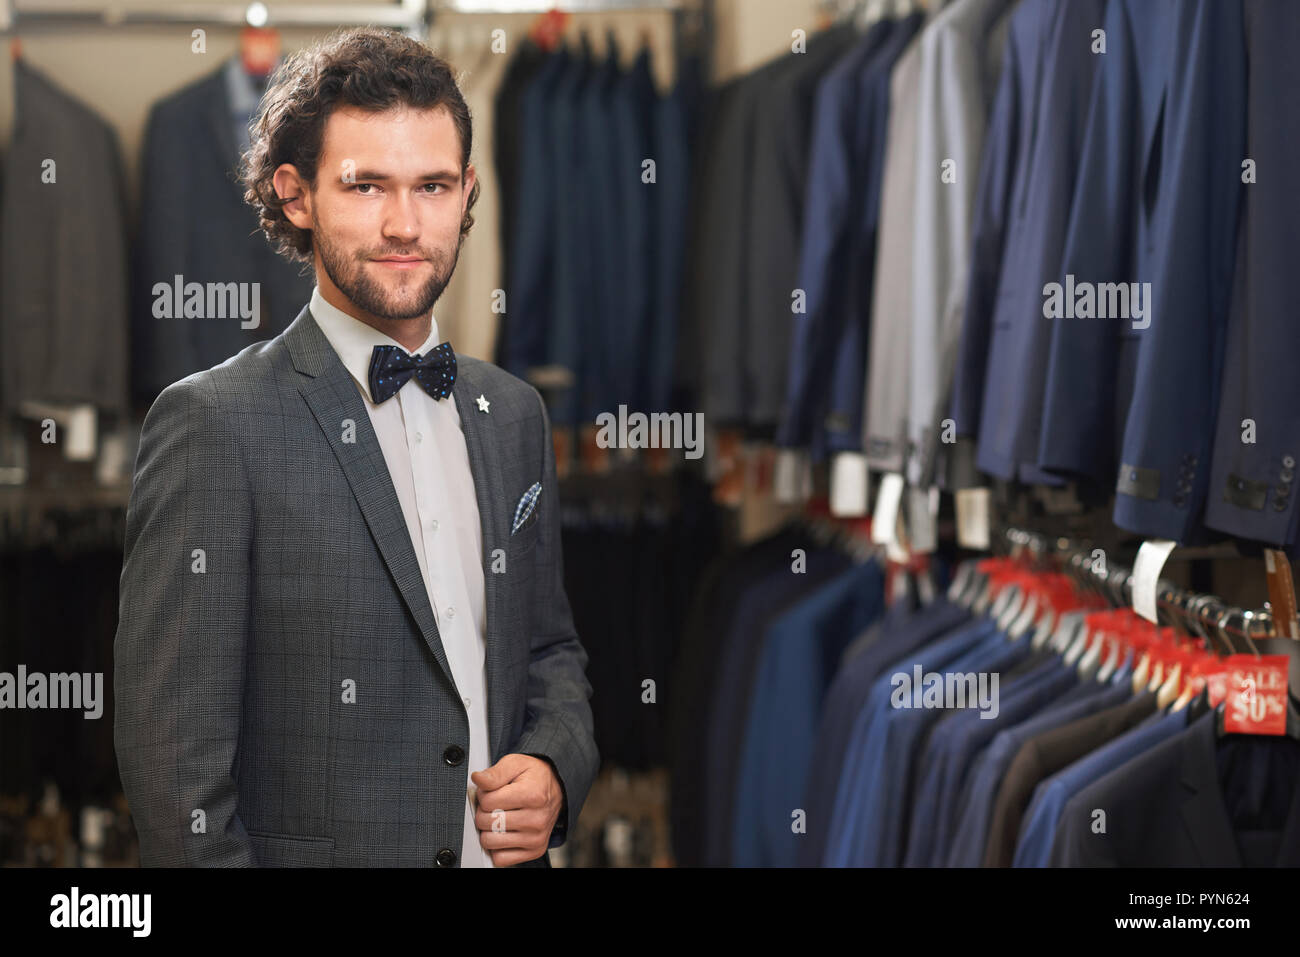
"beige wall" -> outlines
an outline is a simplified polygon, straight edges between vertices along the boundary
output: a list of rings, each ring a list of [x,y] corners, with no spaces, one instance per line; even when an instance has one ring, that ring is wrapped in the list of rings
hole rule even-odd
[[[19,32],[24,58],[63,88],[92,107],[118,131],[126,168],[129,207],[134,217],[138,204],[140,152],[146,120],[151,104],[215,69],[238,49],[237,27],[206,26],[206,52],[194,53],[190,25],[127,25],[117,26],[60,24],[28,27]],[[455,276],[435,311],[441,332],[459,352],[485,358],[492,355],[497,319],[491,310],[493,292],[502,285],[497,227],[499,188],[491,165],[490,96],[514,46],[536,20],[536,14],[501,15],[441,13],[436,19],[429,43],[461,72],[461,83],[476,119],[472,160],[483,183],[473,231],[466,241]],[[715,68],[721,80],[751,68],[789,49],[793,29],[816,29],[815,0],[716,0]],[[597,53],[603,52],[607,28],[613,28],[626,62],[634,58],[644,39],[650,43],[657,84],[666,89],[674,74],[671,14],[662,10],[645,10],[572,15],[565,35],[576,41],[585,28]],[[0,67],[0,157],[11,135],[13,122],[13,77],[11,61],[5,57]],[[284,52],[304,47],[329,30],[286,27],[281,30]],[[85,0],[19,0],[20,8],[52,8]],[[507,46],[505,56],[491,53],[490,40],[494,29],[504,29]],[[166,0],[111,0],[121,9],[153,7]],[[288,0],[289,5],[324,2],[320,0]],[[383,0],[370,0],[378,7],[391,6]]]
[[[26,59],[94,108],[119,130],[132,189],[136,181],[140,142],[149,107],[154,101],[212,70],[237,49],[237,31],[231,27],[207,27],[207,53],[192,53],[190,26],[125,25],[120,27],[44,25],[23,30],[19,35]],[[716,0],[717,22],[716,66],[721,79],[749,69],[789,47],[791,30],[816,28],[815,0]],[[605,24],[613,24],[626,55],[634,53],[643,30],[651,39],[658,83],[666,84],[671,76],[671,18],[663,11],[574,14],[568,32],[574,38],[585,24],[597,48],[603,47]],[[490,29],[501,26],[509,37],[528,28],[535,15],[452,14],[440,14],[431,41],[458,66],[467,68]],[[0,143],[8,143],[13,121],[12,67],[6,57],[0,68]],[[283,28],[282,33],[285,50],[302,47],[320,34],[314,30]],[[167,0],[103,0],[104,4],[126,9],[155,7]],[[58,9],[59,0],[18,0],[19,7]],[[276,5],[322,4],[327,0],[275,0]],[[370,0],[378,6],[388,6],[383,0]],[[352,5],[367,0],[347,0]]]

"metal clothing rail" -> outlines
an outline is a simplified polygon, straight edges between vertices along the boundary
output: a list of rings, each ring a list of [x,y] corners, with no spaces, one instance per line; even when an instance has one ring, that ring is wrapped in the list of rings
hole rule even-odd
[[[1191,634],[1199,634],[1233,648],[1243,646],[1254,648],[1260,640],[1277,637],[1271,610],[1252,610],[1229,605],[1219,598],[1181,588],[1161,579],[1157,589],[1157,607],[1159,615],[1168,623],[1177,624]],[[1037,561],[1058,566],[1086,588],[1100,594],[1117,606],[1132,605],[1133,575],[1130,567],[1106,559],[1103,570],[1096,569],[1092,545],[1064,537],[1050,536],[1015,526],[1004,528],[1004,543],[1014,555],[1027,550]]]
[[[659,10],[683,10],[692,6],[691,0],[431,0],[435,12],[511,14],[516,13],[542,13],[552,10],[575,13]]]
[[[149,7],[108,3],[61,3],[53,6],[46,0],[39,6],[14,0],[1,0],[0,5],[0,31],[47,25],[172,25],[177,24],[250,26],[357,26],[370,24],[415,30],[425,30],[429,13],[429,0],[392,0],[388,3],[296,5],[255,3],[167,3]]]
[[[62,3],[52,6],[45,2],[38,6],[13,0],[0,0],[0,32],[36,25],[62,24],[118,26],[128,24],[198,24],[240,26],[344,26],[369,24],[416,30],[425,30],[436,14],[444,12],[508,14],[517,13],[541,13],[553,10],[576,13],[654,10],[692,10],[699,5],[693,0],[390,0],[386,3],[318,4],[297,4],[217,2],[175,3],[153,6],[141,6],[112,3]]]

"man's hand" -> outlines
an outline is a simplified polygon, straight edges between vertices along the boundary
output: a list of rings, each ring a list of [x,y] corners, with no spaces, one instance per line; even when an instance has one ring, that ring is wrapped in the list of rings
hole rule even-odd
[[[552,831],[562,807],[563,793],[561,783],[548,762],[528,755],[511,753],[486,770],[472,773],[471,780],[478,789],[475,822],[482,846],[490,853],[495,867],[504,867],[536,859],[546,852]]]

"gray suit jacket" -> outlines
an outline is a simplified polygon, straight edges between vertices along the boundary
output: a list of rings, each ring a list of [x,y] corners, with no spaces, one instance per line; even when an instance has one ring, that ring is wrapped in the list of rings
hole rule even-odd
[[[24,400],[93,404],[105,411],[120,415],[127,409],[127,230],[122,161],[116,134],[103,119],[20,58],[14,64],[15,126],[3,177],[3,201],[0,205],[0,409],[14,413]],[[53,160],[54,182],[45,182],[46,162]]]
[[[128,512],[115,653],[115,740],[123,785],[138,830],[144,865],[427,866],[459,862],[467,785],[468,719],[450,672],[396,494],[359,390],[306,307],[283,334],[165,388],[145,418]],[[491,364],[462,356],[452,397],[460,410],[482,523],[486,596],[486,668],[491,758],[518,751],[550,760],[565,789],[566,803],[549,846],[557,846],[578,815],[598,765],[582,648],[563,587],[558,494],[549,418],[536,390]],[[527,523],[511,534],[516,503],[539,480],[543,491]],[[478,411],[478,395],[489,398],[489,414]],[[356,441],[344,441],[350,420]]]

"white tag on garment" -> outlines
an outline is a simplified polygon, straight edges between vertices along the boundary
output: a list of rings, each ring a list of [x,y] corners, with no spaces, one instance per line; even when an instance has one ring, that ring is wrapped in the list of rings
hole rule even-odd
[[[90,404],[80,404],[70,408],[65,431],[64,454],[67,459],[73,461],[90,461],[96,458],[96,408]]]
[[[1139,615],[1154,624],[1158,623],[1157,618],[1157,590],[1160,573],[1176,542],[1168,540],[1150,540],[1143,543],[1138,552],[1133,571],[1132,599],[1134,608]]]
[[[904,489],[904,480],[900,473],[887,473],[882,477],[877,495],[875,510],[873,515],[871,533],[872,541],[878,544],[887,544],[897,541],[897,524],[902,493]]]
[[[832,514],[839,517],[861,517],[867,514],[869,480],[867,462],[865,455],[853,452],[845,452],[834,455],[830,483],[830,509]]]
[[[797,449],[783,448],[778,450],[774,468],[774,497],[779,504],[797,504],[801,502],[803,457]]]
[[[989,535],[990,521],[989,517],[990,495],[988,488],[958,489],[955,499],[958,543],[961,547],[974,550],[987,550],[989,546]]]
[[[913,553],[932,553],[937,546],[937,515],[939,503],[939,492],[938,488],[920,489],[908,489],[908,526],[911,538],[911,549]]]

